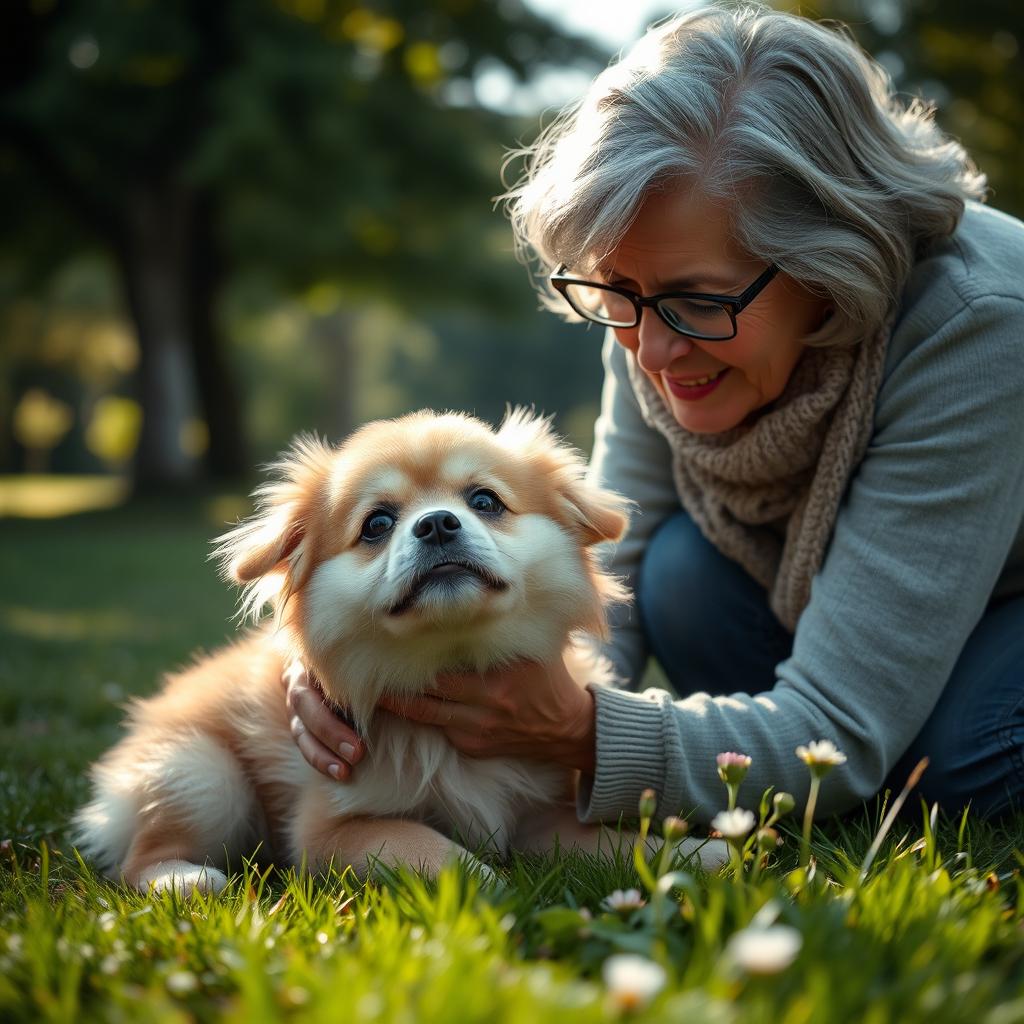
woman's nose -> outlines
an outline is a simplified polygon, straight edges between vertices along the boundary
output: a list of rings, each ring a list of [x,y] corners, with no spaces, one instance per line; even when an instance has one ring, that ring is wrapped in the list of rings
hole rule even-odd
[[[636,357],[641,368],[648,373],[660,373],[673,362],[691,351],[694,345],[690,339],[678,333],[664,323],[653,309],[645,307],[637,332],[637,342]]]

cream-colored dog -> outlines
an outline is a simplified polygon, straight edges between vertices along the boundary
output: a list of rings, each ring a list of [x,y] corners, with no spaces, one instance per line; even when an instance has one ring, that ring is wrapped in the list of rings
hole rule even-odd
[[[221,889],[226,863],[263,846],[280,864],[352,865],[362,873],[375,857],[436,871],[447,859],[468,855],[463,845],[542,850],[555,843],[597,850],[602,830],[578,823],[572,810],[572,773],[541,760],[473,759],[456,752],[438,729],[374,710],[381,696],[422,695],[441,671],[485,668],[523,658],[546,662],[568,653],[580,684],[600,680],[599,670],[572,638],[605,632],[605,605],[622,597],[618,585],[600,570],[591,547],[620,536],[626,523],[623,499],[585,483],[581,458],[554,438],[546,422],[517,410],[496,431],[466,415],[421,413],[365,426],[337,449],[312,439],[300,440],[277,467],[280,479],[260,489],[257,515],[220,539],[218,553],[226,576],[245,586],[243,609],[256,616],[270,602],[276,618],[168,679],[161,692],[132,706],[127,736],[92,769],[94,796],[76,818],[77,845],[108,872],[140,888]],[[366,740],[367,753],[348,785],[325,779],[304,761],[292,740],[281,686],[282,668],[296,657],[316,673],[329,699],[350,710]]]

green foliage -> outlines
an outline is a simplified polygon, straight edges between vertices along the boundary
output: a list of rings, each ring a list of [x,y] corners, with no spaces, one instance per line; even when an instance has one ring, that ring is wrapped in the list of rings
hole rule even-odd
[[[1019,171],[1024,161],[1024,24],[1018,6],[998,0],[979,0],[968,5],[954,0],[815,0],[798,8],[808,16],[835,18],[847,23],[862,46],[886,66],[903,98],[921,97],[937,106],[937,122],[963,144],[990,181],[992,206],[1020,217],[1024,214],[1024,188]],[[796,6],[790,3],[778,4],[788,9]]]
[[[361,358],[344,336],[345,314],[373,300],[420,319],[454,307],[485,310],[494,322],[524,310],[525,280],[492,208],[503,151],[516,132],[508,119],[477,105],[473,80],[489,68],[523,79],[540,67],[595,57],[594,47],[565,35],[518,3],[391,0],[364,5],[348,0],[172,0],[162,3],[127,0],[19,0],[0,11],[0,184],[14,213],[0,249],[0,307],[33,292],[45,302],[49,275],[72,259],[109,259],[120,282],[119,304],[136,331],[138,359],[118,388],[132,391],[141,408],[135,481],[156,486],[192,481],[199,457],[213,477],[240,477],[252,464],[244,449],[244,424],[261,413],[237,397],[233,369],[221,348],[228,329],[220,310],[231,290],[261,290],[285,302],[310,293],[335,295],[310,340],[332,348],[335,364],[320,376],[318,401],[336,409],[328,433],[346,433],[357,425],[352,384],[342,378]],[[59,467],[73,445],[76,470],[99,468],[82,448],[95,402],[86,381],[53,366],[32,345],[36,308],[23,301],[0,319],[0,328],[16,337],[18,375],[35,379],[0,392],[0,438],[24,389],[36,385],[82,409],[65,446],[49,463]],[[0,448],[0,467],[46,464],[50,453]],[[288,428],[325,427],[307,418]],[[456,405],[471,404],[476,397],[462,392]]]
[[[468,411],[495,425],[500,421],[508,404],[532,405],[540,412],[556,415],[556,428],[585,452],[591,447],[601,388],[601,329],[566,323],[540,312],[500,317],[474,309],[435,310],[397,307],[390,303],[370,303],[318,312],[315,291],[303,302],[285,302],[278,295],[266,306],[241,293],[227,308],[232,360],[248,397],[247,426],[254,464],[267,461],[283,448],[295,432],[314,429],[335,441],[347,430],[338,392],[351,392],[349,415],[354,423],[394,416],[423,407]],[[524,306],[534,305],[524,273],[517,276]],[[338,350],[338,333],[347,339],[347,348]]]
[[[494,260],[480,259],[479,234],[498,184],[497,170],[510,128],[504,118],[452,97],[472,97],[472,79],[480,68],[496,62],[521,78],[542,63],[563,63],[594,50],[561,34],[517,4],[387,1],[363,7],[348,0],[137,3],[132,0],[76,0],[63,4],[14,3],[0,15],[5,59],[0,122],[8,131],[0,167],[19,189],[35,190],[37,178],[104,243],[116,245],[123,216],[136,197],[156,189],[163,205],[180,202],[184,219],[202,194],[213,199],[211,214],[234,271],[259,270],[295,286],[335,277],[355,286],[391,290],[402,277],[405,291],[457,293],[472,302],[475,288],[495,284]],[[49,211],[37,206],[18,229],[29,235]],[[48,250],[53,265],[67,259],[67,244]]]
[[[212,496],[190,505],[136,505],[132,510],[81,516],[69,520],[4,523],[1,560],[6,587],[0,603],[0,837],[28,843],[61,834],[70,812],[85,794],[83,768],[115,740],[123,701],[133,694],[152,692],[163,673],[184,663],[196,648],[218,645],[231,633],[232,596],[206,561],[209,539],[246,506],[241,500]]]
[[[862,1021],[1019,1021],[1024,963],[1020,877],[1004,871],[1000,878],[935,850],[890,850],[862,887],[839,873],[793,899],[774,868],[755,882],[675,872],[676,896],[620,913],[601,907],[610,890],[637,881],[625,864],[567,855],[513,862],[497,883],[483,886],[461,867],[448,870],[434,884],[409,873],[389,874],[385,882],[362,887],[348,872],[321,878],[265,873],[243,863],[226,891],[217,898],[144,897],[99,880],[71,856],[45,846],[9,850],[0,868],[0,1013],[9,1021],[176,1020],[321,1020],[327,1015],[386,1021],[592,1021],[620,1019],[619,1002],[600,980],[602,963],[617,953],[640,954],[665,966],[669,984],[636,1019],[807,1022]],[[782,925],[799,933],[803,943],[791,967],[760,974],[735,955],[735,936]]]

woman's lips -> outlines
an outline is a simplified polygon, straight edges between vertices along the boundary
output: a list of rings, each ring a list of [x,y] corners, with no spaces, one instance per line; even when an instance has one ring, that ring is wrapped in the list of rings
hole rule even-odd
[[[665,385],[674,396],[683,400],[698,400],[710,394],[718,387],[729,372],[729,367],[722,369],[705,384],[688,384],[682,379],[673,378],[668,376],[664,376]],[[704,378],[698,377],[691,380]],[[711,378],[710,374],[705,376]]]

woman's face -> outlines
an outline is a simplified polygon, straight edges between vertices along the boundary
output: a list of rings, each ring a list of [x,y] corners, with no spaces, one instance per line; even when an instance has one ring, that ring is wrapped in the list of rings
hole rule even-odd
[[[673,331],[651,308],[645,308],[638,327],[614,330],[618,342],[635,354],[639,364],[666,401],[680,426],[694,433],[715,433],[729,430],[780,395],[802,352],[802,338],[822,324],[828,300],[814,296],[787,275],[779,273],[737,317],[737,335],[729,341],[710,342],[688,338]],[[601,280],[647,296],[670,291],[694,291],[727,295],[738,295],[767,268],[738,250],[731,238],[727,209],[684,189],[649,196],[619,246],[602,266]],[[719,374],[710,388],[687,383]]]

